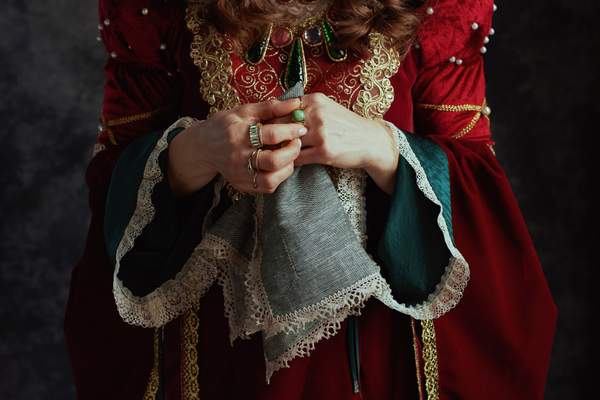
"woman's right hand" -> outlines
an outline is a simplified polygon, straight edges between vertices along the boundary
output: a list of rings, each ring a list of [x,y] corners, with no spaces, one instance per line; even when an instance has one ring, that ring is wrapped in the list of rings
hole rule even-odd
[[[270,124],[262,126],[262,138],[265,145],[260,153],[259,165],[260,169],[256,179],[257,188],[253,187],[253,174],[248,173],[247,165],[249,157],[256,149],[251,146],[249,135],[250,124],[286,116],[300,105],[297,98],[282,102],[273,99],[265,102],[244,105],[231,110],[218,112],[205,121],[199,122],[179,133],[170,143],[168,157],[168,173],[171,189],[177,199],[200,189],[210,182],[219,173],[223,175],[237,191],[259,193],[273,193],[278,186],[293,173],[294,161],[300,153],[301,143],[299,138],[306,133],[306,129],[296,123]],[[256,155],[252,160],[252,166],[256,167]],[[283,147],[279,144],[290,141]]]

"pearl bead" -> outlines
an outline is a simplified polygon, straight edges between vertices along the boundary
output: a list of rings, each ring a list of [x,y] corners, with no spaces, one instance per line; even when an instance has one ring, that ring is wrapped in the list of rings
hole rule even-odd
[[[167,72],[167,75],[170,77],[174,76],[169,72]]]
[[[117,53],[116,52],[112,52],[111,55],[112,58],[117,58]]]
[[[97,41],[102,41],[102,38],[99,34],[96,38]]]
[[[143,10],[141,11],[143,15],[148,15],[149,11],[148,8],[143,8],[145,9],[141,9]]]
[[[98,30],[103,30],[103,25],[102,24],[98,24]]]
[[[103,125],[101,124],[99,125],[98,126],[98,131],[100,132],[104,132],[104,130],[105,130]]]
[[[487,48],[485,46],[481,48],[480,51],[481,54],[485,54],[487,52]]]
[[[484,44],[490,43],[488,42],[490,41],[489,37],[486,36],[484,39]]]
[[[487,106],[486,106],[482,108],[482,112],[485,116],[489,116],[491,113],[491,108]]]
[[[453,63],[456,62],[456,57],[452,56],[449,60],[449,62]]]
[[[475,21],[471,26],[471,27],[473,30],[477,30],[479,27],[479,26]]]
[[[106,26],[110,25],[110,21],[109,19],[105,19],[103,22],[105,26],[106,24]]]
[[[428,7],[426,11],[428,15],[432,15],[434,12],[433,8],[432,7]]]
[[[456,62],[456,64],[460,66],[461,64],[462,66],[463,61],[461,59],[457,59]]]
[[[415,43],[414,46],[416,49],[420,49],[420,47],[421,47],[419,43]]]
[[[160,49],[162,50],[166,50],[167,46],[167,45],[163,43],[163,44],[160,45]]]
[[[494,12],[497,11],[497,6],[495,3],[493,6],[493,10]]]
[[[492,28],[491,27],[489,34],[490,36],[495,34],[495,30]]]
[[[128,49],[132,50],[131,49],[131,46],[129,45],[128,44]]]

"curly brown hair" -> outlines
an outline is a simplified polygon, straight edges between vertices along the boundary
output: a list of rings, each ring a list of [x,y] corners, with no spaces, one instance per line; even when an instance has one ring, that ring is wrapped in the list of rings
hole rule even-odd
[[[368,50],[368,33],[380,33],[390,37],[403,58],[415,40],[420,24],[420,16],[430,0],[334,0],[336,10],[335,15],[336,31],[345,48],[358,55],[364,55]],[[280,11],[272,6],[272,0],[188,0],[189,3],[202,4],[201,17],[206,21],[210,21],[218,31],[229,36],[233,43],[237,52],[243,53],[253,40],[257,30],[269,22],[278,21],[288,22],[293,20],[293,16]]]

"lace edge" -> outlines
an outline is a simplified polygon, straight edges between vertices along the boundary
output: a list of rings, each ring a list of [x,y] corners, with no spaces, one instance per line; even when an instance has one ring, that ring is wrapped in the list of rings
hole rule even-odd
[[[274,372],[282,368],[289,368],[289,362],[295,358],[309,356],[311,351],[315,349],[315,345],[320,341],[324,339],[328,339],[336,335],[341,327],[341,323],[350,315],[361,315],[361,309],[364,308],[365,302],[372,297],[378,298],[383,295],[378,293],[392,292],[389,286],[379,273],[377,273],[362,280],[351,288],[336,293],[336,295],[342,293],[340,297],[347,297],[352,294],[359,294],[361,299],[359,302],[347,301],[343,303],[338,303],[339,307],[331,309],[330,313],[320,318],[316,317],[312,320],[322,320],[321,324],[275,359],[269,362],[265,354],[266,370],[266,379],[268,384]],[[328,298],[321,302],[331,301]]]
[[[399,153],[409,164],[415,172],[417,186],[426,197],[441,208],[437,218],[437,223],[443,235],[445,243],[452,256],[444,276],[434,294],[430,295],[429,299],[417,308],[401,305],[394,300],[391,304],[393,309],[403,309],[402,313],[407,313],[417,319],[437,318],[458,304],[470,277],[469,265],[454,244],[444,217],[444,208],[432,187],[418,157],[414,153],[404,133],[393,124],[387,121],[383,121],[392,129]],[[438,299],[437,305],[442,313],[428,311],[435,303]],[[440,285],[446,285],[450,284],[454,285],[448,291],[440,290]],[[420,315],[435,315],[435,317],[424,317]],[[424,312],[413,311],[419,309]],[[444,301],[449,303],[443,306]],[[431,297],[435,298],[432,302]]]
[[[183,117],[167,128],[148,158],[145,167],[142,180],[139,187],[136,207],[116,251],[116,263],[113,275],[113,293],[119,313],[125,322],[145,327],[159,327],[181,314],[190,306],[192,302],[208,289],[207,282],[213,283],[215,271],[209,269],[200,281],[205,282],[201,287],[200,293],[192,289],[198,283],[198,279],[186,279],[188,262],[174,280],[188,283],[179,288],[172,280],[166,282],[151,293],[142,297],[134,296],[118,277],[121,259],[134,247],[135,241],[142,233],[143,229],[154,219],[155,209],[151,199],[154,187],[164,178],[157,161],[161,153],[168,148],[167,135],[177,128],[187,128],[198,121],[192,118]],[[174,297],[173,291],[178,292]]]
[[[393,297],[391,291],[385,293],[377,298],[388,307],[401,313],[409,315],[418,320],[425,320],[439,318],[457,305],[461,300],[469,279],[469,271],[468,264],[462,259],[451,257],[449,264],[446,268],[444,275],[433,293],[429,295],[427,300],[418,305],[412,306],[408,306],[403,303],[398,303]]]

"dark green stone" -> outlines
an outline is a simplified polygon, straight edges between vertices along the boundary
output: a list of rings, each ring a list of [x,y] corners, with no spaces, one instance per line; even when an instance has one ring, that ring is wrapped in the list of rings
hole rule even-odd
[[[269,34],[271,30],[270,25],[266,25],[260,30],[259,34],[255,40],[249,48],[246,54],[247,60],[252,64],[258,64],[261,60],[268,47],[268,42],[270,38]]]
[[[346,51],[341,48],[341,44],[339,38],[335,32],[333,28],[327,20],[323,20],[321,24],[322,24],[324,34],[329,56],[335,61],[343,60],[346,56]]]
[[[304,74],[304,63],[302,47],[302,40],[298,38],[293,41],[293,42],[289,57],[288,63],[285,76],[285,82],[286,88],[290,88],[294,86],[297,82],[304,82],[305,79]]]

